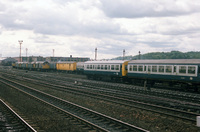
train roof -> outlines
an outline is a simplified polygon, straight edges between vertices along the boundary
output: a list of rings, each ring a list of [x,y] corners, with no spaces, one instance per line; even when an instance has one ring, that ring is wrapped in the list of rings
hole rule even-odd
[[[68,64],[77,63],[74,61],[61,61],[57,62],[57,64]]]
[[[47,61],[37,61],[35,62],[36,64],[41,63],[50,63]]]
[[[86,61],[85,64],[124,64],[122,63],[127,62],[127,60],[111,60],[109,61]]]
[[[134,63],[137,64],[145,64],[143,63],[148,64],[200,64],[200,59],[162,59],[160,60],[133,60],[128,63],[129,64],[133,63],[134,65]]]

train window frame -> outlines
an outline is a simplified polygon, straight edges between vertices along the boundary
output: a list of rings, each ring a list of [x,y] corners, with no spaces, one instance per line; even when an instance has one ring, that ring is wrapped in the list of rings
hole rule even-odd
[[[150,65],[148,65],[147,72],[150,72],[150,74],[152,70],[152,66]]]
[[[112,71],[115,70],[115,65],[111,65],[111,69]]]
[[[188,66],[187,71],[188,74],[195,75],[196,74],[196,70],[197,70],[196,66]],[[193,72],[191,74],[190,69],[191,67],[194,68]]]
[[[147,65],[144,65],[144,72],[148,71],[147,70]]]
[[[129,65],[129,70],[130,72],[133,71],[133,65]]]
[[[179,71],[178,69],[179,74],[187,74],[187,66],[185,65],[179,65]]]
[[[120,65],[115,65],[115,70],[119,71],[118,70],[120,69]]]
[[[104,70],[104,65],[99,66],[101,67],[101,70]]]
[[[92,69],[93,67],[92,63],[89,68]]]
[[[109,66],[108,64],[108,70],[112,69],[111,68],[110,64]]]
[[[158,68],[158,72],[160,73],[164,73],[165,69],[165,66],[163,65],[159,65]]]
[[[144,70],[144,66],[142,65],[138,65],[138,72],[143,72]]]
[[[176,73],[177,71],[177,66],[175,64],[173,67],[173,73]]]
[[[172,73],[172,65],[166,65],[165,68],[165,73],[169,74]],[[168,67],[169,67],[169,68],[168,69]],[[170,69],[170,70],[169,71],[169,69]]]
[[[152,72],[154,73],[158,72],[157,65],[152,65]]]
[[[137,65],[133,65],[133,71],[136,72],[137,72]]]
[[[108,70],[108,65],[105,65],[105,70]]]

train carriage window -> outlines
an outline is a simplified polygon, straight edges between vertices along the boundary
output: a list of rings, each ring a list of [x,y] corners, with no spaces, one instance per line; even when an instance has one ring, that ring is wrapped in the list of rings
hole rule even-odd
[[[105,70],[107,70],[108,69],[106,64],[105,66]]]
[[[102,64],[101,67],[102,71],[104,68],[104,66]]]
[[[139,65],[138,70],[139,71],[143,71],[143,65]]]
[[[179,73],[184,74],[186,74],[186,66],[179,66]]]
[[[133,71],[137,71],[137,65],[133,65]]]
[[[119,70],[119,65],[116,65],[115,69],[118,70]]]
[[[152,66],[152,72],[157,72],[157,66]]]
[[[92,65],[90,65],[90,69],[92,69]]]
[[[195,66],[188,66],[188,74],[195,74],[196,73],[195,70],[196,69]]]
[[[151,72],[151,66],[148,66],[148,72]]]
[[[97,69],[100,69],[100,65],[99,66],[98,64]]]
[[[159,71],[160,73],[164,73],[164,66],[159,66]]]
[[[95,63],[94,68],[97,69],[97,65]]]
[[[89,65],[87,65],[87,69],[89,69]]]
[[[133,66],[131,65],[129,65],[129,71],[133,71]]]
[[[147,71],[147,66],[144,66],[144,71]]]
[[[166,66],[166,73],[171,73],[172,71],[172,66]]]
[[[111,70],[114,70],[114,65],[111,65]]]

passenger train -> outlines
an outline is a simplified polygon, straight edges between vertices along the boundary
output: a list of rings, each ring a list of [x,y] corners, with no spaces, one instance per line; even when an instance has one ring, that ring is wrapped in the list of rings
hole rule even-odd
[[[99,79],[97,80],[105,79],[109,79],[113,81],[120,82],[139,83],[143,85],[148,88],[152,87],[155,83],[159,83],[171,85],[179,85],[183,88],[192,88],[196,91],[200,91],[200,59],[166,59],[164,60],[138,60],[124,61],[120,60],[102,61],[97,61],[75,62],[64,62],[50,63],[46,61],[44,62],[34,62],[30,63],[22,62],[18,62],[12,65],[14,68],[30,70],[47,71],[63,71],[71,73],[82,73],[86,75],[90,79]]]

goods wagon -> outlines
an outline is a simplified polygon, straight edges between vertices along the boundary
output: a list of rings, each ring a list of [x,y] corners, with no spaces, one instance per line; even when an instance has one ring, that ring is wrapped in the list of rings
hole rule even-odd
[[[74,72],[76,71],[76,66],[77,62],[57,62],[56,65],[56,69],[59,71]]]

